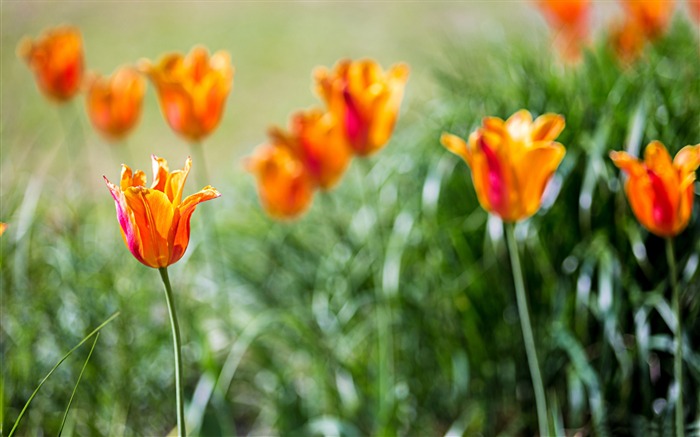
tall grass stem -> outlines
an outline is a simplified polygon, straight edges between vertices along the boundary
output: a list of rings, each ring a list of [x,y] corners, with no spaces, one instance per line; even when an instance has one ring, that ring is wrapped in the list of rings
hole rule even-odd
[[[182,437],[186,436],[183,392],[182,382],[183,378],[183,369],[181,351],[181,341],[179,325],[176,313],[174,298],[166,266],[158,269],[165,288],[166,298],[171,324],[173,338],[175,365],[176,400],[177,416],[178,437]]]
[[[56,435],[61,436],[74,398],[83,375],[92,355],[100,335],[99,331],[95,336],[93,343],[86,359],[83,365],[71,395],[62,419],[58,434]]]
[[[682,378],[682,330],[681,319],[679,290],[677,278],[677,271],[673,247],[673,240],[670,238],[666,238],[666,254],[670,272],[672,291],[672,305],[674,314],[676,319],[674,365],[674,377],[677,388],[677,400],[675,410],[675,414],[676,436],[684,437],[684,414],[682,388],[683,387]]]
[[[504,223],[505,232],[507,241],[516,293],[517,304],[526,351],[527,359],[533,385],[535,397],[539,429],[539,435],[544,436],[548,435],[548,425],[545,393],[539,367],[532,328],[529,315],[523,277],[514,232],[515,223]]]

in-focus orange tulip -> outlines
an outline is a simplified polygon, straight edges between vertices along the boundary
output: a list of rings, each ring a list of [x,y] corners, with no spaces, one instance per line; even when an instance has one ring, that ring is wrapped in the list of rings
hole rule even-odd
[[[134,172],[126,165],[122,166],[120,186],[116,186],[104,178],[115,202],[118,220],[120,224],[123,238],[126,245],[136,259],[148,267],[157,268],[166,267],[178,261],[184,254],[188,246],[190,235],[190,219],[197,205],[202,202],[219,197],[220,193],[209,185],[200,191],[182,200],[184,185],[191,167],[191,159],[187,158],[184,169],[170,172],[166,160],[152,155],[154,180],[150,188],[146,188],[146,177],[143,171]]]
[[[296,155],[285,144],[279,144],[278,139],[272,133],[271,143],[259,147],[252,156],[246,159],[245,164],[247,170],[254,174],[258,183],[258,191],[262,206],[270,216],[279,219],[290,219],[296,217],[308,209],[313,198],[314,184],[304,165]]]
[[[64,26],[46,30],[38,39],[24,38],[17,47],[17,55],[26,61],[30,69],[34,72],[39,89],[47,96],[52,99],[61,102],[69,100],[80,90],[84,66],[82,40],[79,29],[69,26]]]
[[[625,152],[611,151],[610,156],[616,166],[626,173],[628,177],[625,187],[626,194],[632,210],[638,220],[646,229],[660,237],[673,237],[683,231],[689,223],[693,205],[693,183],[696,178],[695,171],[700,165],[700,144],[685,147],[678,152],[672,161],[667,149],[661,142],[653,141],[646,148],[643,162]]]
[[[623,6],[627,14],[627,19],[634,21],[648,38],[652,39],[664,32],[668,25],[673,14],[675,4],[674,0],[621,0]]]
[[[137,123],[141,114],[143,98],[146,87],[146,82],[144,77],[132,67],[121,67],[110,77],[102,77],[96,74],[90,75],[87,80],[87,111],[94,128],[110,140],[118,140],[124,137]]]
[[[194,47],[186,57],[178,53],[166,55],[155,66],[147,60],[141,61],[140,67],[148,76],[157,89],[161,108],[165,118],[172,129],[190,141],[199,142],[216,128],[222,116],[227,97],[232,87],[234,72],[229,53],[225,51],[219,51],[210,57],[206,48]]]
[[[393,65],[386,73],[376,62],[369,60],[356,61],[341,60],[331,72],[323,67],[315,69],[315,77],[318,92],[327,105],[329,110],[342,122],[348,143],[358,155],[365,156],[377,151],[386,144],[392,133],[396,122],[409,72],[408,66],[404,64]]]
[[[519,110],[506,121],[495,117],[487,117],[483,119],[482,126],[470,134],[468,143],[456,136],[446,133],[442,135],[441,142],[447,149],[463,158],[471,170],[473,183],[481,206],[488,211],[498,216],[505,222],[515,222],[531,216],[540,208],[542,196],[546,186],[565,154],[565,147],[553,140],[558,136],[565,126],[564,118],[557,114],[545,114],[539,117],[533,122],[531,114],[526,110]]]
[[[551,27],[556,33],[554,42],[562,56],[569,61],[575,61],[579,59],[581,55],[581,51],[588,38],[589,28],[590,0],[538,0],[537,4],[549,22]]]
[[[300,111],[292,115],[290,125],[290,133],[288,134],[279,129],[272,129],[270,133],[275,143],[286,146],[299,158],[316,185],[325,190],[332,188],[340,179],[349,164],[352,152],[346,141],[342,131],[342,127],[331,113],[325,113],[318,109]]]

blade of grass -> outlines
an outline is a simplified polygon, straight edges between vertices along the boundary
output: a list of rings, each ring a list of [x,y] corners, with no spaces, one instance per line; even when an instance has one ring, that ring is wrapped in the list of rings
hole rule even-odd
[[[84,363],[81,370],[71,395],[62,419],[60,427],[58,432],[58,436],[60,437],[64,428],[65,423],[76,392],[82,378],[84,372],[91,357],[100,334],[99,335],[99,331],[95,336],[92,346]]]
[[[40,389],[46,381],[62,363],[64,361],[76,350],[89,339],[96,334],[103,328],[120,314],[119,310],[111,316],[80,341],[79,343],[70,350],[61,358],[41,381],[25,404],[14,424],[7,437],[12,437],[18,426],[24,414],[32,401]]]

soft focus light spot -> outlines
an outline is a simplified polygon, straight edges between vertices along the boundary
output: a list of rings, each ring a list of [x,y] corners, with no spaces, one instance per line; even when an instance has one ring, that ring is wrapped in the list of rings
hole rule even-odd
[[[632,246],[633,253],[636,259],[640,261],[643,261],[647,259],[647,254],[645,245],[641,242],[640,241],[636,241]]]
[[[571,255],[567,257],[566,257],[562,263],[562,268],[565,274],[570,274],[574,273],[577,268],[579,264],[578,260],[575,256]]]

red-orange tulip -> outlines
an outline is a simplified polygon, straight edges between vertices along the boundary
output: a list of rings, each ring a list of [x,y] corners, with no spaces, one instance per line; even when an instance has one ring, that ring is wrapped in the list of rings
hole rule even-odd
[[[107,138],[111,140],[118,140],[124,137],[137,123],[141,114],[143,98],[146,87],[146,83],[144,77],[134,69],[130,67],[121,67],[110,77],[101,77],[97,75],[93,75],[88,78],[87,103],[87,112],[94,127]]]
[[[270,216],[280,219],[291,219],[306,211],[312,200],[314,189],[314,184],[302,162],[286,145],[280,144],[274,133],[271,136],[271,144],[261,146],[245,162],[246,169],[255,175],[258,183],[258,191],[262,206]]]
[[[625,152],[611,152],[610,156],[616,166],[625,172],[628,176],[625,189],[631,208],[640,223],[651,232],[660,237],[672,237],[679,234],[688,226],[693,206],[693,183],[696,178],[695,172],[700,164],[700,144],[685,147],[678,152],[673,161],[664,145],[657,141],[653,141],[646,147],[643,163]]]
[[[105,181],[115,201],[118,220],[121,226],[122,236],[127,247],[136,259],[148,267],[157,268],[166,267],[178,261],[184,254],[188,246],[190,235],[190,218],[199,203],[221,196],[219,192],[210,186],[205,187],[200,191],[182,200],[184,186],[191,166],[191,159],[187,158],[184,169],[170,172],[165,159],[152,156],[154,180],[150,188],[146,188],[146,177],[143,171],[134,172],[126,165],[122,166],[120,186],[112,185],[105,176]]]
[[[484,117],[481,127],[470,134],[468,143],[456,136],[446,133],[442,135],[441,142],[447,149],[463,158],[471,170],[473,183],[481,206],[488,211],[497,215],[506,222],[515,222],[533,215],[540,207],[542,195],[546,186],[565,154],[565,148],[554,140],[564,128],[565,122],[561,115],[553,114],[545,114],[539,117],[533,122],[531,114],[525,110],[519,110],[506,121],[495,117]]]
[[[331,113],[325,113],[317,109],[300,111],[292,115],[289,134],[277,129],[272,129],[270,133],[275,139],[276,143],[289,147],[292,152],[299,157],[313,181],[322,189],[330,189],[337,183],[347,167],[352,156],[352,152],[343,135],[342,128]]]
[[[555,40],[555,44],[564,58],[571,61],[580,59],[581,50],[588,37],[589,28],[590,0],[538,0],[537,3],[545,16],[556,33]]]
[[[621,0],[627,14],[627,19],[634,21],[648,38],[654,38],[661,34],[667,27],[673,14],[675,3],[673,0]]]
[[[338,63],[333,71],[320,67],[315,72],[318,92],[328,106],[329,111],[335,115],[342,122],[347,140],[350,145],[358,155],[365,156],[377,151],[386,144],[392,134],[397,118],[409,72],[408,66],[404,64],[396,64],[386,72],[375,62],[371,60],[352,61],[344,60]]]
[[[691,14],[697,23],[700,23],[700,0],[688,0],[687,5],[688,3],[688,8]]]
[[[643,28],[634,20],[627,18],[622,21],[615,24],[612,29],[610,35],[612,45],[617,53],[619,59],[625,63],[631,62],[640,56],[647,41],[647,37]]]
[[[30,69],[34,72],[39,89],[47,96],[57,101],[66,101],[73,97],[80,89],[83,75],[83,52],[81,35],[77,28],[66,26],[46,30],[36,41],[29,38],[23,39],[18,46],[17,51],[18,55],[26,61]]]
[[[227,97],[232,87],[234,72],[229,53],[221,50],[210,57],[206,48],[194,47],[186,57],[178,53],[166,55],[156,66],[145,60],[141,62],[141,68],[149,77],[157,90],[163,115],[172,129],[192,142],[199,142],[216,128],[221,119]]]

